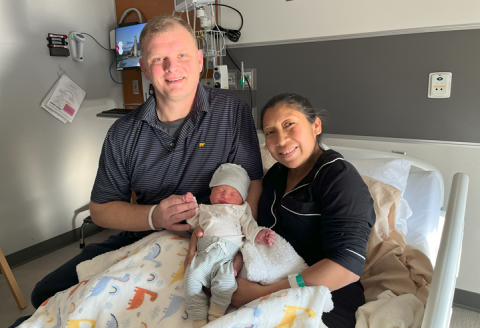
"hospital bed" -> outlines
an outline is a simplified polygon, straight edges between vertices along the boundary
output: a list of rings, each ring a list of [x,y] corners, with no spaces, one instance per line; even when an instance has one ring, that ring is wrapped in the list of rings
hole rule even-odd
[[[185,247],[185,240],[189,236],[176,236],[168,231],[161,231],[151,235],[132,245],[128,251],[122,249],[101,255],[93,260],[84,262],[77,267],[80,283],[70,288],[68,293],[60,292],[40,307],[25,327],[35,327],[40,322],[44,323],[44,327],[55,327],[66,320],[87,321],[94,318],[98,327],[118,327],[120,323],[138,319],[140,311],[125,311],[126,301],[129,305],[129,309],[137,309],[146,300],[142,320],[154,321],[158,327],[184,326],[189,328],[192,322],[183,317],[183,282]],[[403,197],[409,200],[412,212],[420,212],[419,208],[432,204],[428,217],[424,211],[420,216],[408,218],[417,226],[409,224],[405,240],[411,245],[422,249],[435,266],[422,326],[424,328],[448,328],[452,311],[452,303],[459,266],[463,234],[463,229],[468,183],[469,178],[466,174],[458,173],[454,176],[442,232],[439,223],[440,210],[445,195],[443,178],[436,167],[426,162],[409,156],[370,150],[335,146],[333,149],[339,152],[360,171],[358,161],[365,160],[377,162],[393,159],[395,163],[409,161],[414,164],[405,166],[403,180],[405,186]],[[266,158],[271,155],[261,146],[263,166],[274,164]],[[258,311],[250,311],[255,307],[245,307],[250,317],[257,317]],[[383,167],[379,169],[373,165],[373,173],[378,172],[383,174],[389,171]],[[275,296],[270,304],[280,304],[282,308],[285,304]],[[435,230],[441,237],[441,241],[429,238]],[[410,242],[408,237],[413,232],[417,232],[417,238]],[[49,318],[50,313],[56,313],[58,318]],[[95,302],[86,300],[92,297],[99,297]],[[233,313],[228,319],[236,323]],[[284,313],[277,309],[269,314]],[[315,296],[310,298],[318,302],[319,297]],[[386,184],[375,176],[370,177]],[[396,196],[398,201],[400,194],[397,190]],[[159,295],[169,295],[169,297],[156,297]],[[259,135],[259,139],[263,142],[263,135]],[[97,305],[106,302],[104,307]],[[117,302],[111,302],[113,296]],[[141,266],[133,264],[142,262]],[[160,326],[159,322],[166,319]],[[142,276],[149,278],[141,280]],[[303,300],[302,296],[296,299]]]
[[[438,213],[445,213],[444,222],[440,221],[439,230],[443,224],[443,231],[438,231],[440,237],[435,245],[430,249],[438,249],[438,253],[430,254],[430,258],[436,257],[434,271],[428,299],[422,324],[422,328],[449,328],[452,311],[452,304],[460,263],[463,236],[465,211],[468,189],[469,177],[463,173],[456,173],[453,178],[446,212],[440,211]],[[416,158],[398,154],[354,148],[335,146],[334,150],[342,154],[346,160],[352,160],[382,158],[401,158],[413,162],[410,176],[415,172],[437,172],[440,189],[440,204],[444,209],[444,180],[438,169],[431,164]],[[407,198],[408,187],[403,197]]]
[[[412,162],[409,178],[417,172],[435,172],[439,183],[439,204],[437,232],[438,238],[430,241],[429,250],[433,251],[428,255],[434,266],[434,271],[428,299],[422,324],[422,328],[448,328],[450,324],[456,281],[459,272],[464,228],[465,207],[467,199],[469,179],[468,175],[464,173],[456,173],[453,177],[448,203],[445,207],[444,197],[445,193],[443,176],[435,166],[423,160],[401,154],[364,149],[339,146],[331,146],[335,150],[342,154],[347,161],[358,160],[393,158],[405,159]],[[264,144],[265,138],[261,130],[257,132],[260,144]],[[424,228],[424,231],[416,232],[424,235],[425,241],[432,231]],[[407,199],[408,186],[403,197]]]

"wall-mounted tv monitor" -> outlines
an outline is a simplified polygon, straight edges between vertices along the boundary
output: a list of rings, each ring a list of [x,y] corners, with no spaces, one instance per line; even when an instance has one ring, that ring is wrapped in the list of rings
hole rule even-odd
[[[140,42],[139,40],[141,32],[146,23],[142,23],[144,24],[139,24],[116,28],[115,30],[116,56],[116,62],[117,70],[120,70],[140,67],[139,58],[141,57]]]

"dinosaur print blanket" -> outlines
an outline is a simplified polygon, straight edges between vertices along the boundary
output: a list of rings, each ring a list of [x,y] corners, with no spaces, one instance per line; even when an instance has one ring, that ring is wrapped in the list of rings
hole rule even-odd
[[[25,321],[20,327],[25,328],[108,328],[193,327],[193,322],[189,318],[185,310],[184,285],[184,262],[190,237],[188,233],[161,231],[152,234],[133,244],[112,252],[101,255],[92,260],[81,263],[77,268],[80,283],[55,295],[43,303],[29,320]],[[322,313],[330,311],[333,307],[330,293],[326,287],[304,287],[306,288],[289,289],[265,296],[209,324],[208,328],[223,327],[234,328],[253,327],[257,328],[279,326],[284,327],[324,327],[321,321]]]

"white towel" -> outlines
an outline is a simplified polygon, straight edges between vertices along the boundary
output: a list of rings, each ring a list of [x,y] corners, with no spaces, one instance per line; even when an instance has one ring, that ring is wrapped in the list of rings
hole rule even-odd
[[[245,242],[241,250],[247,273],[246,278],[251,281],[258,282],[263,285],[269,285],[287,278],[289,274],[300,273],[308,267],[304,260],[298,255],[290,244],[280,235],[276,235],[275,243],[271,247],[258,243],[253,244],[249,241]]]

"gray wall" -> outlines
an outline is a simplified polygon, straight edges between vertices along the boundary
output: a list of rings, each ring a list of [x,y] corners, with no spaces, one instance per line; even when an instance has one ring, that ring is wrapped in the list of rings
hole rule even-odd
[[[254,96],[254,105],[260,110],[271,96],[284,91],[297,92],[308,97],[315,106],[326,109],[330,116],[330,121],[324,128],[325,133],[385,137],[467,142],[480,142],[480,30],[465,30],[340,40],[238,48],[230,48],[229,52],[237,62],[243,61],[246,68],[256,68],[258,77],[257,90]],[[431,99],[427,97],[428,75],[433,72],[453,72],[451,98],[445,99]],[[238,91],[248,103],[250,95],[245,91]],[[224,61],[231,68],[235,67],[226,56]]]
[[[101,48],[90,38],[86,37],[83,63],[74,62],[70,57],[49,57],[46,38],[47,33],[67,33],[77,31],[91,33],[104,46],[108,45],[109,39],[108,33],[116,24],[114,0],[90,0],[14,1],[0,1],[0,27],[3,32],[0,41],[0,157],[0,248],[7,255],[77,228],[88,213],[84,212],[76,216],[74,211],[81,210],[88,203],[97,168],[100,151],[106,133],[113,121],[97,119],[95,114],[103,110],[122,106],[122,88],[110,79],[108,69],[114,54]],[[59,63],[66,72],[68,76],[87,92],[85,100],[72,123],[63,124],[42,108],[40,104],[58,78],[57,73]],[[120,75],[113,71],[114,76],[120,81]]]

